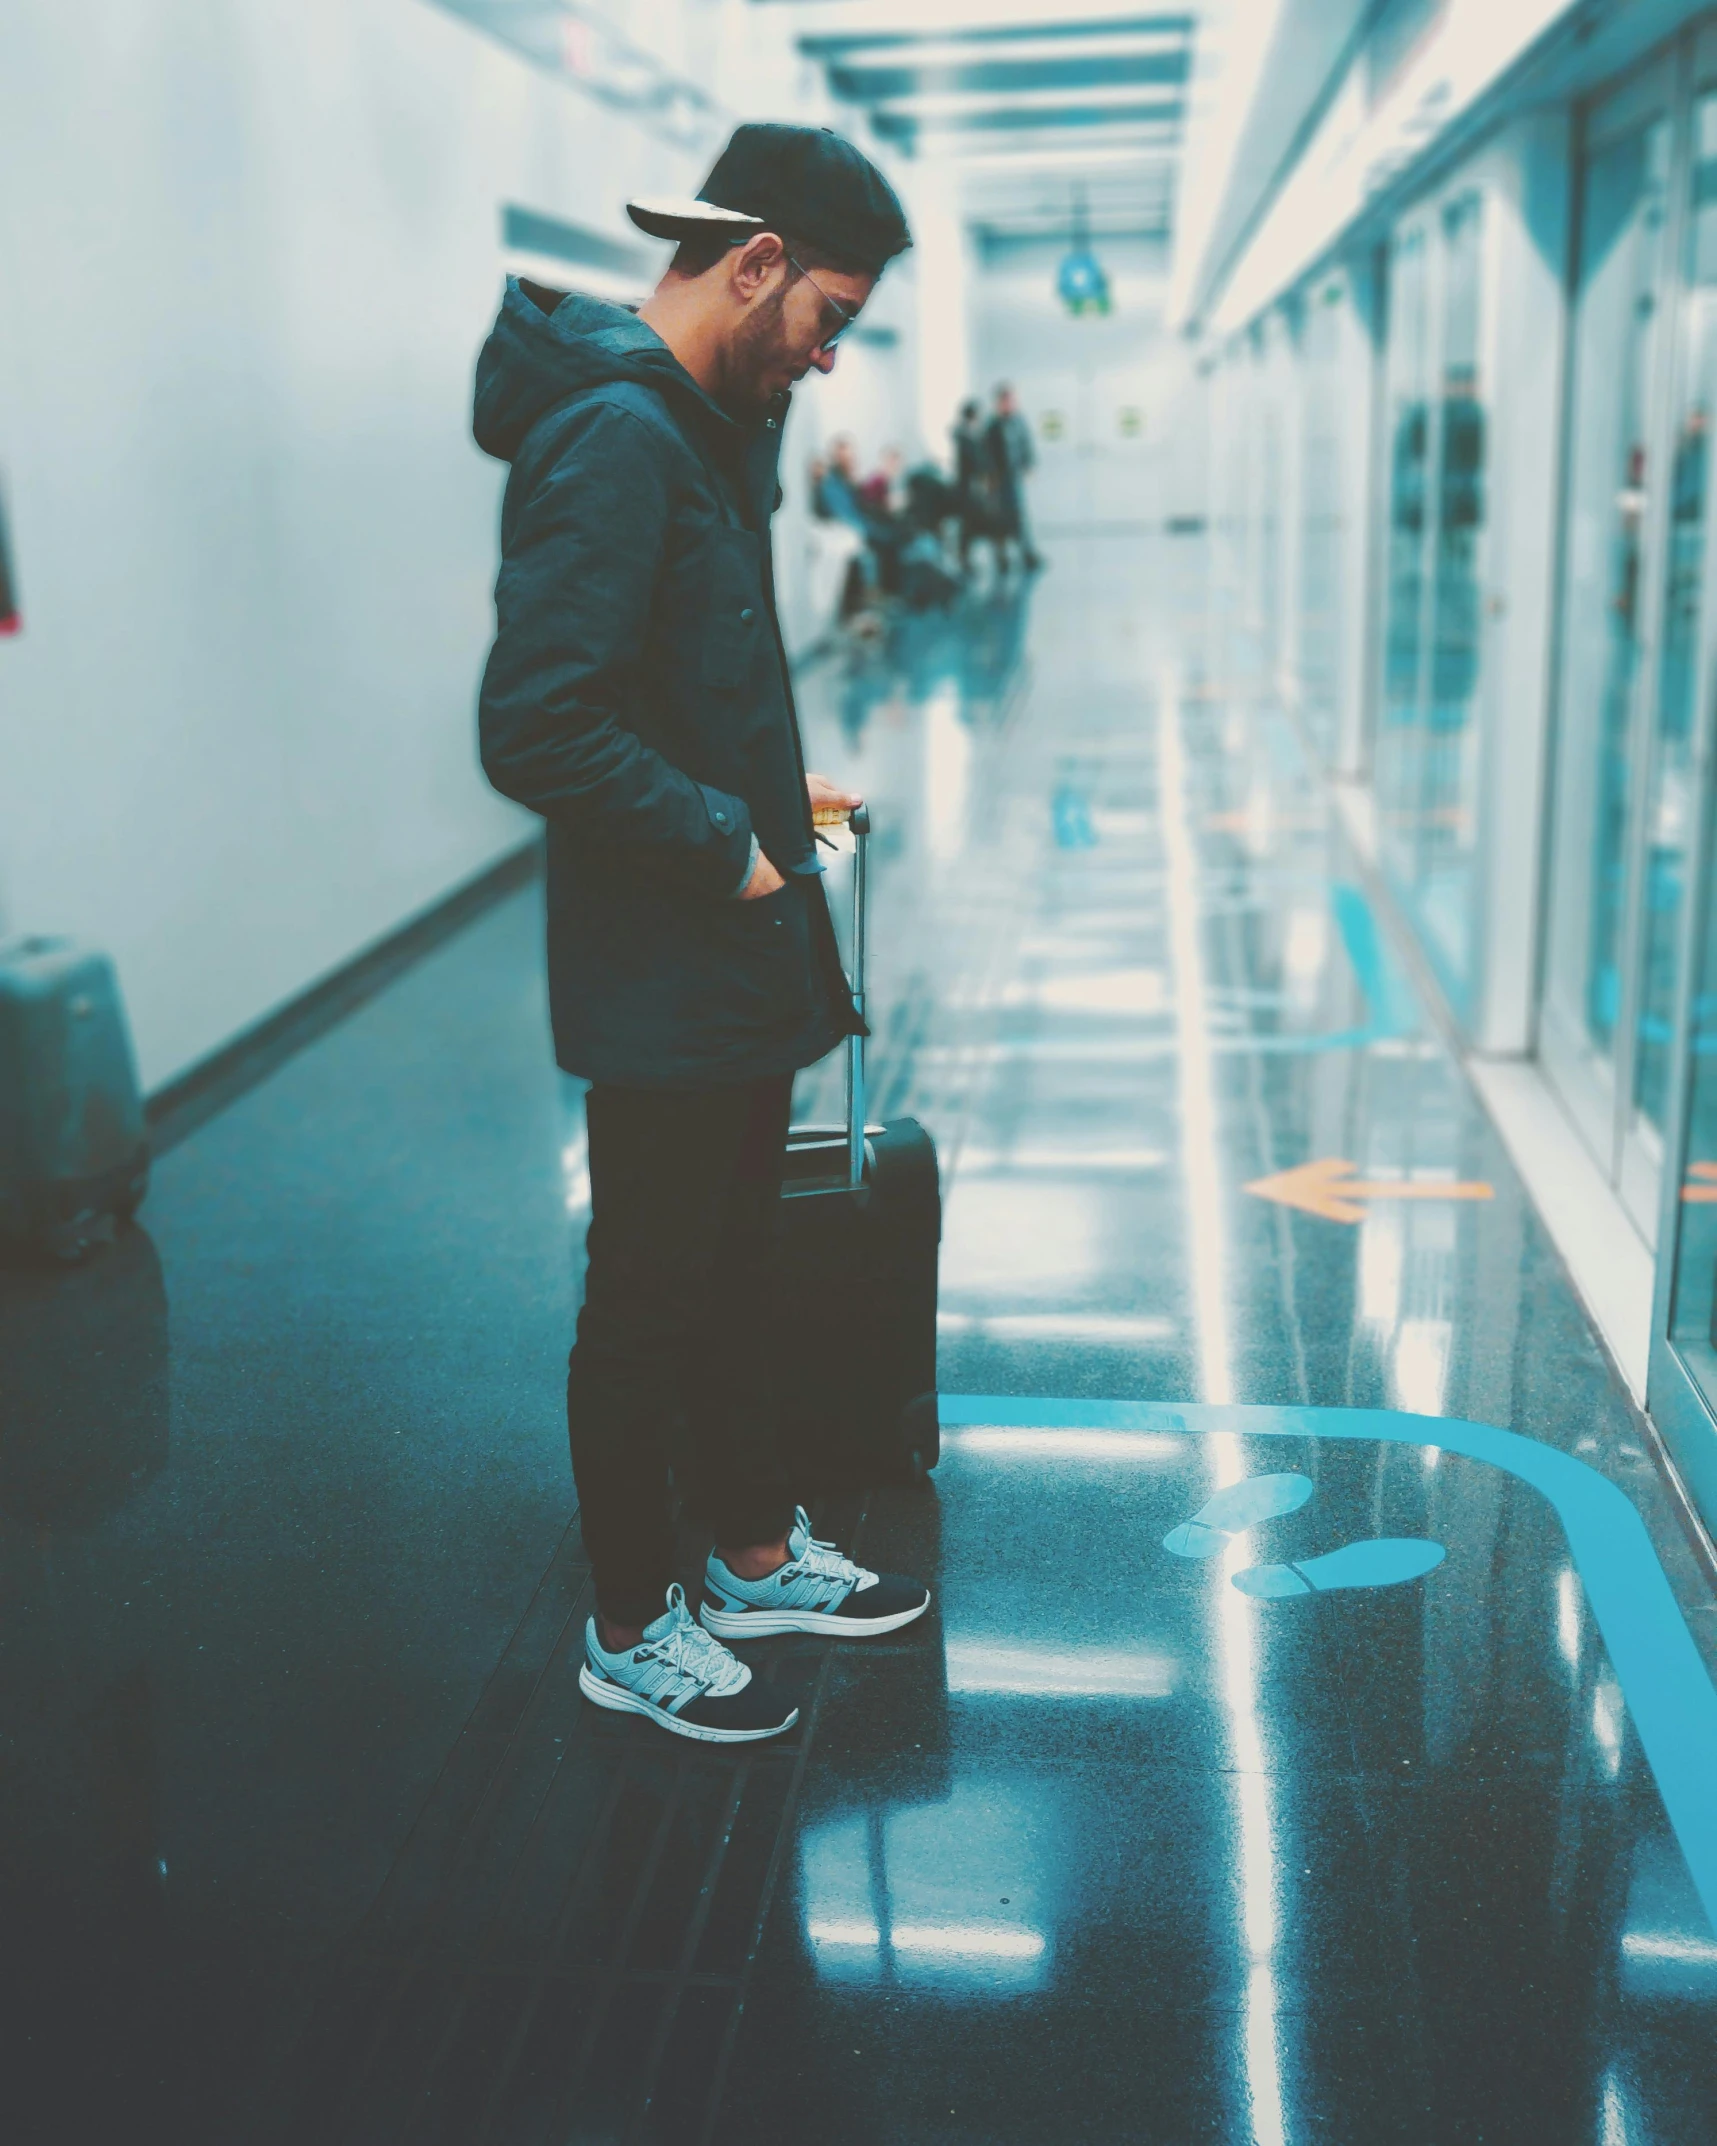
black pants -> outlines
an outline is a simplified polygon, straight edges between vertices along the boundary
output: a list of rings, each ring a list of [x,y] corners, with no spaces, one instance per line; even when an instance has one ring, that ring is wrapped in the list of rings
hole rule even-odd
[[[593,1086],[586,1099],[592,1211],[585,1296],[568,1373],[568,1414],[573,1470],[600,1609],[615,1624],[642,1624],[660,1615],[674,1574],[669,1482],[670,1438],[682,1410],[690,1425],[699,1513],[720,1544],[736,1547],[778,1540],[791,1524],[793,1501],[781,1452],[769,1364],[774,1309],[772,1273],[792,1079],[787,1077],[684,1094]]]

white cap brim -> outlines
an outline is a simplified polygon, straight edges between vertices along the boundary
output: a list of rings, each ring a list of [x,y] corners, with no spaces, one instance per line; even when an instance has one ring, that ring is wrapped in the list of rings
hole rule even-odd
[[[765,229],[764,220],[690,197],[651,197],[627,202],[627,214],[636,227],[654,237],[677,240],[725,229],[737,233]]]

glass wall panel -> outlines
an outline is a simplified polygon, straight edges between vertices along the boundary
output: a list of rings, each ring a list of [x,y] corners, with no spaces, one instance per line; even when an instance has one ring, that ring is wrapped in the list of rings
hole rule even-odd
[[[1717,1229],[1717,836],[1711,794],[1713,627],[1707,533],[1713,414],[1717,407],[1717,91],[1704,91],[1695,101],[1690,140],[1684,286],[1678,324],[1662,646],[1645,844],[1643,950],[1633,1095],[1636,1110],[1667,1137],[1670,1050],[1680,994],[1691,988],[1682,1031],[1686,1053],[1684,1148],[1673,1163],[1679,1192],[1667,1296],[1672,1365],[1653,1364],[1651,1405],[1709,1525],[1717,1522]],[[1688,864],[1703,843],[1703,880],[1689,940],[1682,923]],[[1695,960],[1691,979],[1680,974],[1681,947],[1691,944]]]
[[[1374,782],[1385,849],[1397,859],[1410,854],[1413,811],[1418,789],[1417,737],[1426,574],[1425,560],[1429,455],[1431,358],[1426,233],[1415,223],[1396,234],[1389,265],[1385,413],[1389,459],[1386,585],[1380,715],[1375,751]]]
[[[1423,927],[1458,993],[1470,981],[1473,886],[1478,824],[1479,738],[1476,699],[1480,666],[1482,548],[1486,523],[1486,423],[1481,365],[1483,198],[1471,191],[1451,202],[1442,212],[1442,357],[1437,462],[1437,518],[1422,786],[1418,806],[1415,881]]]
[[[1632,1091],[1636,1130],[1660,1151],[1666,1111],[1688,852],[1695,833],[1694,755],[1702,620],[1706,571],[1706,532],[1711,426],[1717,403],[1717,92],[1700,96],[1693,119],[1684,279],[1677,331],[1678,358],[1672,423],[1665,580],[1653,743],[1645,808],[1641,944]]]
[[[1336,753],[1341,712],[1346,695],[1344,614],[1348,453],[1351,419],[1343,392],[1343,331],[1346,293],[1344,284],[1336,280],[1312,292],[1308,301],[1301,345],[1301,509],[1298,640],[1298,670],[1303,720],[1326,761]]]
[[[1486,528],[1487,383],[1484,377],[1484,198],[1469,188],[1402,228],[1392,245],[1386,397],[1389,450],[1388,564],[1380,707],[1374,773],[1385,862],[1458,1011],[1471,987],[1478,811],[1483,548]]]
[[[1704,958],[1690,1024],[1689,1108],[1687,1150],[1672,1297],[1671,1335],[1710,1407],[1717,1412],[1717,874],[1708,874],[1704,918]]]
[[[1614,1055],[1621,1012],[1624,932],[1628,903],[1632,717],[1643,622],[1641,604],[1651,469],[1648,448],[1651,394],[1664,292],[1670,134],[1667,116],[1652,113],[1616,137],[1594,139],[1581,161],[1582,211],[1575,306],[1567,536],[1559,671],[1560,691],[1546,974],[1541,1037],[1544,1061],[1607,1172],[1618,1172]]]
[[[1245,344],[1236,344],[1225,353],[1212,372],[1210,572],[1210,637],[1206,674],[1218,691],[1236,690],[1248,676],[1250,584],[1252,558],[1250,435],[1252,412],[1249,390],[1251,369]]]

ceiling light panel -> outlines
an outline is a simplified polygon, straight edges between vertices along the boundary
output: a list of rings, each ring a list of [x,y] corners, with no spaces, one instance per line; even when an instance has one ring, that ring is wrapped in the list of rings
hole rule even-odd
[[[1181,85],[1190,72],[1190,50],[1183,42],[1146,47],[1137,43],[1112,40],[1074,47],[1039,40],[982,54],[956,47],[894,52],[858,59],[830,60],[829,81],[839,95],[856,100],[898,96],[918,89],[1007,90],[1036,86],[1074,89],[1114,83]]]
[[[1063,90],[1023,90],[1005,97],[938,92],[915,94],[879,101],[878,110],[926,120],[963,117],[974,112],[1078,111],[1107,114],[1119,113],[1166,124],[1184,118],[1184,103],[1177,97],[1143,97],[1134,88],[1102,88],[1072,95]]]
[[[1117,157],[1133,164],[1146,154],[1163,150],[1164,143],[1119,129],[1112,133],[1093,130],[1056,133],[1053,146],[1047,146],[1043,131],[994,137],[981,134],[936,136],[936,152],[965,168],[992,164],[1005,170],[1025,161],[1051,167],[1076,177],[1086,164],[1086,148],[1109,150]]]
[[[864,54],[899,53],[924,61],[971,54],[974,48],[1001,45],[1062,50],[1072,44],[1104,43],[1124,49],[1185,47],[1191,43],[1195,19],[1187,14],[1121,15],[1069,20],[1020,18],[1010,23],[993,20],[968,26],[943,24],[804,36],[799,47],[810,57],[839,62]]]
[[[877,111],[872,122],[878,134],[885,139],[908,141],[923,135],[1014,132],[1027,133],[1050,129],[1075,130],[1117,125],[1154,126],[1160,138],[1177,138],[1182,108],[1178,103],[1100,104],[1071,104],[1061,100],[1038,107],[1014,101],[1005,105],[981,107],[923,117],[909,111]]]

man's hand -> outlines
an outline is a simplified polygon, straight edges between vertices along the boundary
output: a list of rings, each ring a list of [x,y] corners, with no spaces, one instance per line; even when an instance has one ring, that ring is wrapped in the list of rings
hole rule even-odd
[[[847,791],[822,775],[811,773],[806,776],[807,793],[814,817],[821,814],[845,815],[863,803],[862,796]],[[785,886],[785,880],[765,853],[759,851],[757,862],[739,897],[742,901],[766,898]]]
[[[807,791],[814,819],[819,815],[826,814],[844,816],[862,804],[863,800],[860,795],[846,791],[822,775],[811,773],[806,776]]]
[[[756,900],[777,893],[786,883],[765,853],[759,851],[757,861],[738,898],[742,901]]]

